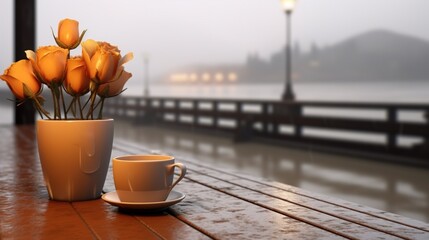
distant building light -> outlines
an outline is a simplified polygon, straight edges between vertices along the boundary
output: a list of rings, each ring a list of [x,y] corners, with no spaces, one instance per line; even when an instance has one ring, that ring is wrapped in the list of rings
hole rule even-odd
[[[193,73],[192,72],[189,76],[189,80],[192,82],[193,82],[198,80],[198,78],[197,74]]]
[[[173,74],[170,76],[170,80],[173,82],[185,82],[189,80],[188,74],[184,73],[179,73],[177,74]]]
[[[223,72],[218,72],[214,74],[208,73],[210,72],[205,72],[200,75],[197,73],[194,72],[190,73],[175,73],[170,75],[170,81],[173,82],[179,83],[188,82],[195,82],[197,81],[208,82],[211,80],[218,82],[222,82],[227,80],[231,82],[234,82],[238,80],[238,76],[235,72],[231,72],[227,74],[221,73]]]
[[[204,73],[202,76],[202,80],[205,81],[210,81],[211,77],[212,76],[208,73]]]
[[[233,82],[237,81],[238,77],[236,73],[229,73],[228,76],[228,80],[232,82]]]
[[[215,78],[216,81],[221,82],[224,80],[224,75],[221,73],[216,73]]]

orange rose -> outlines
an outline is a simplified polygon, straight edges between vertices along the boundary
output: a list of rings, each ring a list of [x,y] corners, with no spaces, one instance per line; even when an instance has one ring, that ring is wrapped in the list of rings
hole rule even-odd
[[[33,71],[32,65],[31,65],[30,61],[26,60],[21,60],[11,65],[8,69],[6,69],[3,75],[0,75],[0,78],[5,81],[13,93],[18,99],[23,100],[27,98],[32,98],[40,93],[41,87],[41,83],[37,79]]]
[[[80,43],[86,31],[85,29],[79,37],[79,22],[75,20],[71,19],[64,19],[59,22],[58,27],[58,37],[55,37],[55,36],[52,29],[52,33],[56,42],[60,47],[68,49],[73,49],[77,47]]]
[[[96,82],[98,84],[102,84],[114,81],[118,79],[121,75],[123,69],[122,65],[129,61],[133,58],[133,54],[129,53],[122,57],[118,48],[106,42],[97,42],[93,40],[88,40],[82,43],[82,54],[87,66],[90,76],[91,80]]]
[[[123,88],[125,84],[132,76],[132,74],[128,72],[124,71],[122,71],[119,78],[117,80],[103,84],[102,83],[98,89],[98,94],[100,97],[107,98],[116,96],[120,94],[123,90]]]
[[[66,92],[73,96],[80,96],[86,94],[89,90],[90,79],[87,70],[86,65],[84,61],[81,57],[75,57],[67,60],[67,70],[66,77],[63,83],[65,88]]]
[[[59,22],[58,29],[58,38],[63,44],[69,48],[73,46],[78,42],[79,38],[79,22],[76,21],[71,19],[64,19]]]
[[[49,85],[52,83],[62,83],[65,76],[65,71],[67,59],[69,51],[60,47],[54,46],[46,46],[44,47],[40,47],[36,52],[36,53],[30,50],[25,51],[27,57],[32,63],[33,67],[37,72],[41,78],[43,82]]]

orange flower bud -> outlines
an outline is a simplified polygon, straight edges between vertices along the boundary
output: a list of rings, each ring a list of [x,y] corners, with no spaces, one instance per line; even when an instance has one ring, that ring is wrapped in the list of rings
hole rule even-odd
[[[37,79],[33,71],[32,65],[29,60],[21,60],[15,63],[14,63],[7,69],[5,71],[3,75],[0,75],[0,78],[5,81],[13,93],[18,99],[23,100],[30,97],[33,97],[39,94],[41,89],[41,83]]]
[[[86,63],[88,70],[90,74],[90,78],[98,84],[102,84],[117,80],[120,76],[122,71],[122,65],[129,61],[133,58],[133,54],[129,53],[123,57],[121,57],[120,51],[117,47],[110,44],[106,42],[97,42],[93,40],[88,40],[82,43],[82,55]]]
[[[73,48],[73,46],[77,45],[79,41],[79,22],[75,20],[71,19],[64,19],[59,22],[58,29],[58,40],[65,46],[69,49]]]
[[[112,97],[119,95],[123,90],[123,88],[126,82],[132,77],[132,73],[127,72],[122,69],[121,73],[118,79],[114,81],[103,84],[102,83],[98,89],[98,95],[105,98]]]
[[[42,79],[44,83],[48,84],[55,83],[62,83],[65,76],[65,71],[67,59],[69,51],[60,47],[54,46],[46,46],[38,49],[35,54],[32,50],[26,50],[27,57],[31,62],[34,68]]]
[[[86,94],[89,90],[90,80],[84,60],[80,56],[75,58],[69,59],[67,61],[67,70],[66,77],[63,83],[65,88],[66,92],[73,96],[80,96]]]

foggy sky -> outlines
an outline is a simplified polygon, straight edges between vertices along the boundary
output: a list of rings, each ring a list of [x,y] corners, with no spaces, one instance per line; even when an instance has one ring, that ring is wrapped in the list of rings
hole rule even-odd
[[[143,77],[143,54],[148,53],[150,60],[150,74],[152,78],[161,73],[192,64],[233,63],[243,63],[249,53],[257,53],[265,59],[285,45],[285,17],[278,0],[104,0],[81,0],[65,1],[37,0],[37,46],[54,45],[50,27],[56,32],[58,20],[68,17],[80,21],[81,30],[88,29],[85,39],[103,40],[119,46],[124,54],[130,51],[134,52],[136,58],[126,65],[126,69],[134,74],[133,81],[137,82]],[[429,19],[429,15],[425,12],[429,7],[429,1],[423,0],[299,0],[293,16],[293,42],[299,42],[304,51],[313,42],[321,46],[329,45],[366,31],[377,29],[387,29],[429,40],[429,29],[425,26]],[[0,72],[9,66],[12,60],[13,44],[13,15],[12,0],[1,0],[0,5],[2,12],[0,27],[2,34],[0,56]],[[79,55],[81,50],[72,52],[72,55]]]

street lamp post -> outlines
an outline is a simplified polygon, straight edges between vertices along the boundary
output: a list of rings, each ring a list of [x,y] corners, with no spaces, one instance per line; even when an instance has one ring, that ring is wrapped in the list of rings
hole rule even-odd
[[[286,69],[285,67],[286,73],[286,81],[284,93],[283,92],[282,99],[284,101],[290,101],[295,99],[295,95],[293,91],[291,79],[292,72],[291,63],[292,59],[291,58],[291,49],[290,45],[291,41],[291,15],[293,11],[295,6],[296,0],[281,0],[282,6],[286,14],[286,40],[285,57]]]
[[[143,95],[145,97],[149,97],[149,56],[148,54],[144,54],[144,78]]]

